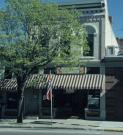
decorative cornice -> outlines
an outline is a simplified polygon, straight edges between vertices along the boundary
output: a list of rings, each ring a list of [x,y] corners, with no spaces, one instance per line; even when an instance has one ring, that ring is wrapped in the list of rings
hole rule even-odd
[[[81,22],[98,22],[102,20],[102,18],[105,18],[105,15],[91,15],[89,16],[81,16],[80,18]]]

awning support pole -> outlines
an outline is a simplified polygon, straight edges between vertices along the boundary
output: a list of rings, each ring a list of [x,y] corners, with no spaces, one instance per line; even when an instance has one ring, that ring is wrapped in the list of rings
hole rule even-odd
[[[53,118],[53,98],[52,87],[51,89],[51,124],[52,126]],[[50,71],[50,77],[51,75],[51,69]]]

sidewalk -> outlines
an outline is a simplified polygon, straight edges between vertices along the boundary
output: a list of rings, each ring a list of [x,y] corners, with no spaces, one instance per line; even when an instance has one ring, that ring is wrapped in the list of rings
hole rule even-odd
[[[52,123],[50,119],[25,119],[23,120],[23,124],[17,124],[15,119],[13,120],[0,120],[0,128],[45,128],[62,129],[72,129],[89,130],[95,130],[110,131],[119,132],[123,132],[123,122],[117,122],[101,121],[92,121],[88,120],[74,119],[54,119],[53,118]]]

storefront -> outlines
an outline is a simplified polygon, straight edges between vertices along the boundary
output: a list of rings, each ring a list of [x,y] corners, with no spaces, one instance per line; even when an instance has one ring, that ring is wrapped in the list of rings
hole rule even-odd
[[[17,114],[17,85],[15,81],[6,79],[7,80],[1,81],[0,82],[0,109],[1,107],[0,112],[0,117],[3,118],[15,118],[15,117]]]
[[[98,119],[104,119],[105,117],[105,113],[101,114],[105,109],[105,100],[104,96],[105,92],[105,86],[104,88],[105,79],[104,75],[96,74],[75,75],[53,75],[52,73],[51,77],[51,81],[53,93],[53,107],[54,117],[57,118],[69,118],[73,116],[75,116],[81,118],[89,118],[91,113],[96,113],[94,112],[98,110],[98,116],[97,114]],[[46,118],[50,117],[50,101],[46,100],[45,95],[46,97],[48,79],[48,75],[32,75],[27,82],[27,87],[26,85],[25,93],[24,114],[27,115],[36,115],[40,117],[41,118]],[[4,83],[7,84],[11,84],[9,85],[4,85],[4,87],[1,87],[1,93],[6,93],[5,99],[4,116],[11,114],[11,111],[17,111],[17,98],[16,100],[17,85],[15,80],[8,80],[9,83]],[[9,114],[6,113],[10,110]],[[8,90],[10,92],[5,92]]]

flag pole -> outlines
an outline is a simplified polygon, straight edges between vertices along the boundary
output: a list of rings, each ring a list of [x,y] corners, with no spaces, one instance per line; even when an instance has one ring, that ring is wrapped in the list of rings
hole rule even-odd
[[[51,100],[51,124],[52,126],[53,116],[53,101],[52,96],[53,98],[52,94],[53,96],[52,92],[52,88],[51,90],[51,98],[50,96]],[[51,77],[51,69],[50,71],[50,77]],[[50,78],[50,79],[51,79],[51,78]]]

